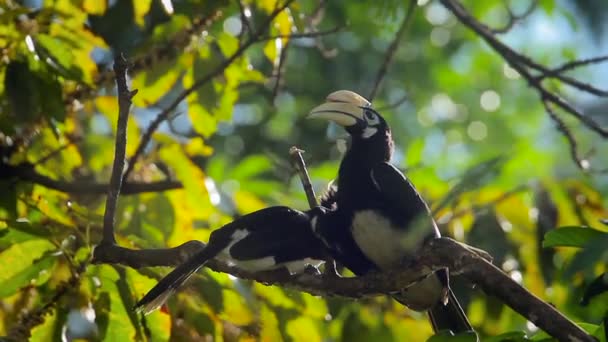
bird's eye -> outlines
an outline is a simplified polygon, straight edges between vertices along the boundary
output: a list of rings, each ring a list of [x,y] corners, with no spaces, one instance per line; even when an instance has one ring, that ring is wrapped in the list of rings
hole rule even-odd
[[[380,120],[377,114],[372,110],[366,110],[365,113],[366,120],[369,125],[376,125],[380,123]]]

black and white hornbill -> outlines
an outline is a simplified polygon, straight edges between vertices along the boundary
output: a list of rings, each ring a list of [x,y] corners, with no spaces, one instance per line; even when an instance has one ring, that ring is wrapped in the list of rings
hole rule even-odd
[[[333,207],[331,211],[320,217],[314,228],[316,233],[323,240],[335,259],[356,274],[361,275],[370,271],[391,268],[414,256],[418,248],[429,238],[440,237],[440,233],[427,205],[407,178],[390,163],[393,150],[393,141],[389,126],[379,113],[372,108],[370,102],[354,92],[342,90],[329,95],[326,102],[312,110],[308,117],[330,120],[344,127],[352,139],[351,145],[344,156],[339,169],[336,189],[323,201],[324,205]],[[449,287],[447,270],[440,270],[394,297],[398,301],[416,311],[428,310],[431,323],[435,331],[450,330],[455,333],[473,330],[466,316]]]
[[[222,227],[212,232],[208,243],[202,250],[168,274],[136,304],[135,309],[148,313],[160,307],[172,293],[176,291],[186,280],[209,260],[215,258],[249,271],[266,271],[281,268],[287,269],[291,274],[302,273],[308,265],[318,266],[326,256],[326,250],[319,239],[313,234],[312,227],[317,218],[324,214],[325,210],[319,207],[303,212],[282,206],[277,206],[264,209],[245,215]]]

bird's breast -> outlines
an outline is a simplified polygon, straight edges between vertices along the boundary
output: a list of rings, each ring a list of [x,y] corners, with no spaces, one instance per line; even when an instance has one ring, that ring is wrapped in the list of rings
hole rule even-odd
[[[390,220],[379,212],[371,209],[358,211],[354,213],[351,227],[352,236],[363,253],[375,264],[381,268],[388,268],[396,266],[403,258],[408,256],[413,252],[409,247],[407,242],[408,238],[407,230],[402,227],[395,226]]]

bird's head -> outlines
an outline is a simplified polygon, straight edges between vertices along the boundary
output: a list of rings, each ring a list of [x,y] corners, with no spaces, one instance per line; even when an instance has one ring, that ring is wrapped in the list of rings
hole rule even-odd
[[[385,120],[372,108],[371,103],[362,96],[354,92],[346,90],[339,90],[328,95],[325,103],[314,108],[309,114],[308,118],[317,118],[332,121],[339,125],[344,127],[349,134],[356,140],[360,139],[367,140],[376,137],[385,137],[390,130]]]

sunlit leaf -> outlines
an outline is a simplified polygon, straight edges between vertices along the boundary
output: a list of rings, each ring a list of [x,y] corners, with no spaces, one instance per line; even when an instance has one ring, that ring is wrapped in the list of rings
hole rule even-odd
[[[0,282],[4,285],[0,291],[0,297],[2,298],[14,293],[20,288],[28,284],[33,280],[39,277],[41,283],[47,280],[51,267],[55,261],[55,257],[48,256],[40,258],[45,252],[54,248],[53,244],[46,240],[30,240],[12,246],[0,253]]]
[[[107,8],[107,4],[106,1],[88,0],[84,0],[82,5],[84,10],[88,13],[96,15],[101,15],[105,12]]]
[[[131,307],[126,308],[121,297],[117,284],[120,280],[120,276],[112,266],[103,265],[92,267],[87,271],[98,278],[101,285],[99,289],[100,295],[105,296],[103,293],[108,293],[109,301],[103,297],[98,303],[100,309],[107,308],[108,312],[102,311],[101,314],[107,317],[107,327],[105,330],[105,339],[109,341],[121,340],[125,338],[132,339],[136,334],[136,330],[131,323],[127,310],[131,310]]]
[[[148,12],[152,3],[152,0],[133,0],[135,22],[140,26],[144,26],[145,21],[144,23],[145,16]]]
[[[309,342],[318,341],[323,341],[319,333],[318,328],[315,324],[313,320],[307,317],[302,316],[289,321],[286,328],[287,334],[295,341],[311,341]]]

